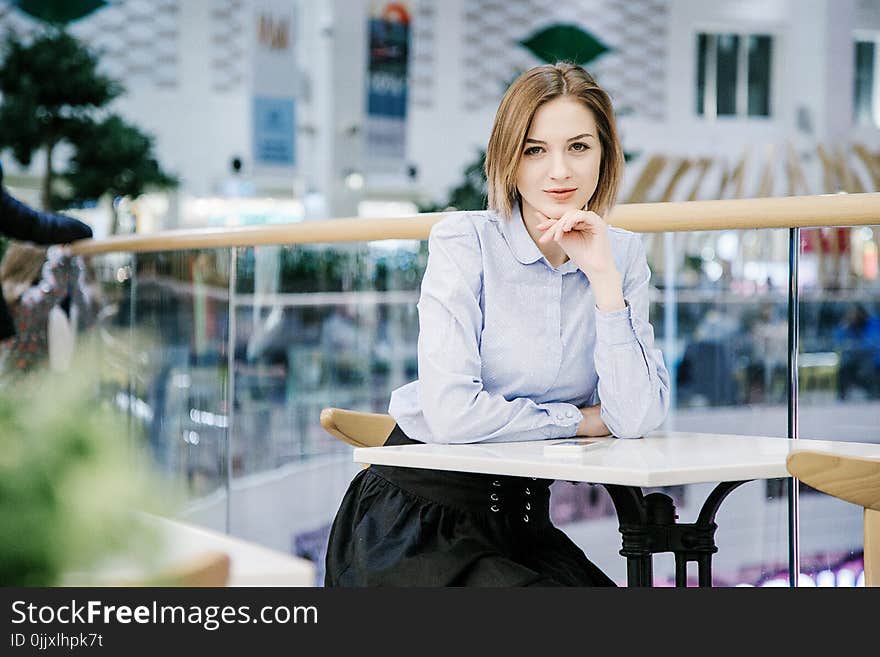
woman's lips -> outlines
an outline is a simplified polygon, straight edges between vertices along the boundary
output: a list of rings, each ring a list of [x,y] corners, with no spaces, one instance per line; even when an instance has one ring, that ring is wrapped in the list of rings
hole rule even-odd
[[[577,188],[569,188],[571,189],[548,190],[543,190],[547,195],[554,199],[559,201],[563,201],[569,199],[575,192]]]

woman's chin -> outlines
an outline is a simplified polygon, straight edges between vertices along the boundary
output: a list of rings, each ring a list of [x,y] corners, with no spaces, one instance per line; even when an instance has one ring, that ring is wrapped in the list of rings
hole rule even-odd
[[[540,204],[542,205],[537,208],[543,214],[553,219],[557,219],[570,210],[582,209],[582,205],[580,206],[576,203],[572,203],[571,201],[561,202],[552,202]]]

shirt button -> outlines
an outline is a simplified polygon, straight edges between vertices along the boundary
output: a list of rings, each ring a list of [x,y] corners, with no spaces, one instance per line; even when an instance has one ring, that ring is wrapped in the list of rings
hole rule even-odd
[[[568,411],[566,414],[567,417],[570,418],[574,417],[574,413],[572,411]]]
[[[563,421],[564,417],[561,413],[557,413],[556,415],[556,419],[561,421],[562,419]]]

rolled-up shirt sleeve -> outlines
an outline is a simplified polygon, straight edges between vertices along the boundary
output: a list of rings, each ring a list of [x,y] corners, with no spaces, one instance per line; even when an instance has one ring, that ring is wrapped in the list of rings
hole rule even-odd
[[[601,417],[613,435],[622,438],[638,438],[660,426],[666,417],[669,405],[669,376],[660,350],[655,348],[653,328],[649,322],[649,287],[650,273],[641,239],[635,237],[629,250],[623,288],[626,309],[610,312],[596,311],[596,345],[594,355],[595,368],[599,378],[598,393],[601,403]]]
[[[482,286],[481,245],[472,225],[464,221],[444,222],[436,225],[429,238],[429,260],[422,284],[418,308],[420,327],[418,344],[419,402],[434,443],[471,443],[497,439],[507,441],[532,440],[573,436],[582,417],[578,407],[568,403],[537,403],[527,398],[508,399],[485,389],[481,375],[480,343],[483,319],[480,301]]]

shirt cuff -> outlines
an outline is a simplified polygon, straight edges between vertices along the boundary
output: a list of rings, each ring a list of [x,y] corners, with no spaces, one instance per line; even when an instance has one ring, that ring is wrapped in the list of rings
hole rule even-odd
[[[564,438],[574,436],[583,416],[580,411],[575,405],[567,403],[550,403],[541,405],[541,407],[548,412],[548,416],[551,422],[544,430],[545,438]]]
[[[637,337],[631,319],[631,309],[628,301],[625,301],[626,305],[624,309],[608,312],[603,312],[596,308],[596,329],[597,341],[610,346],[626,344],[637,342]]]

